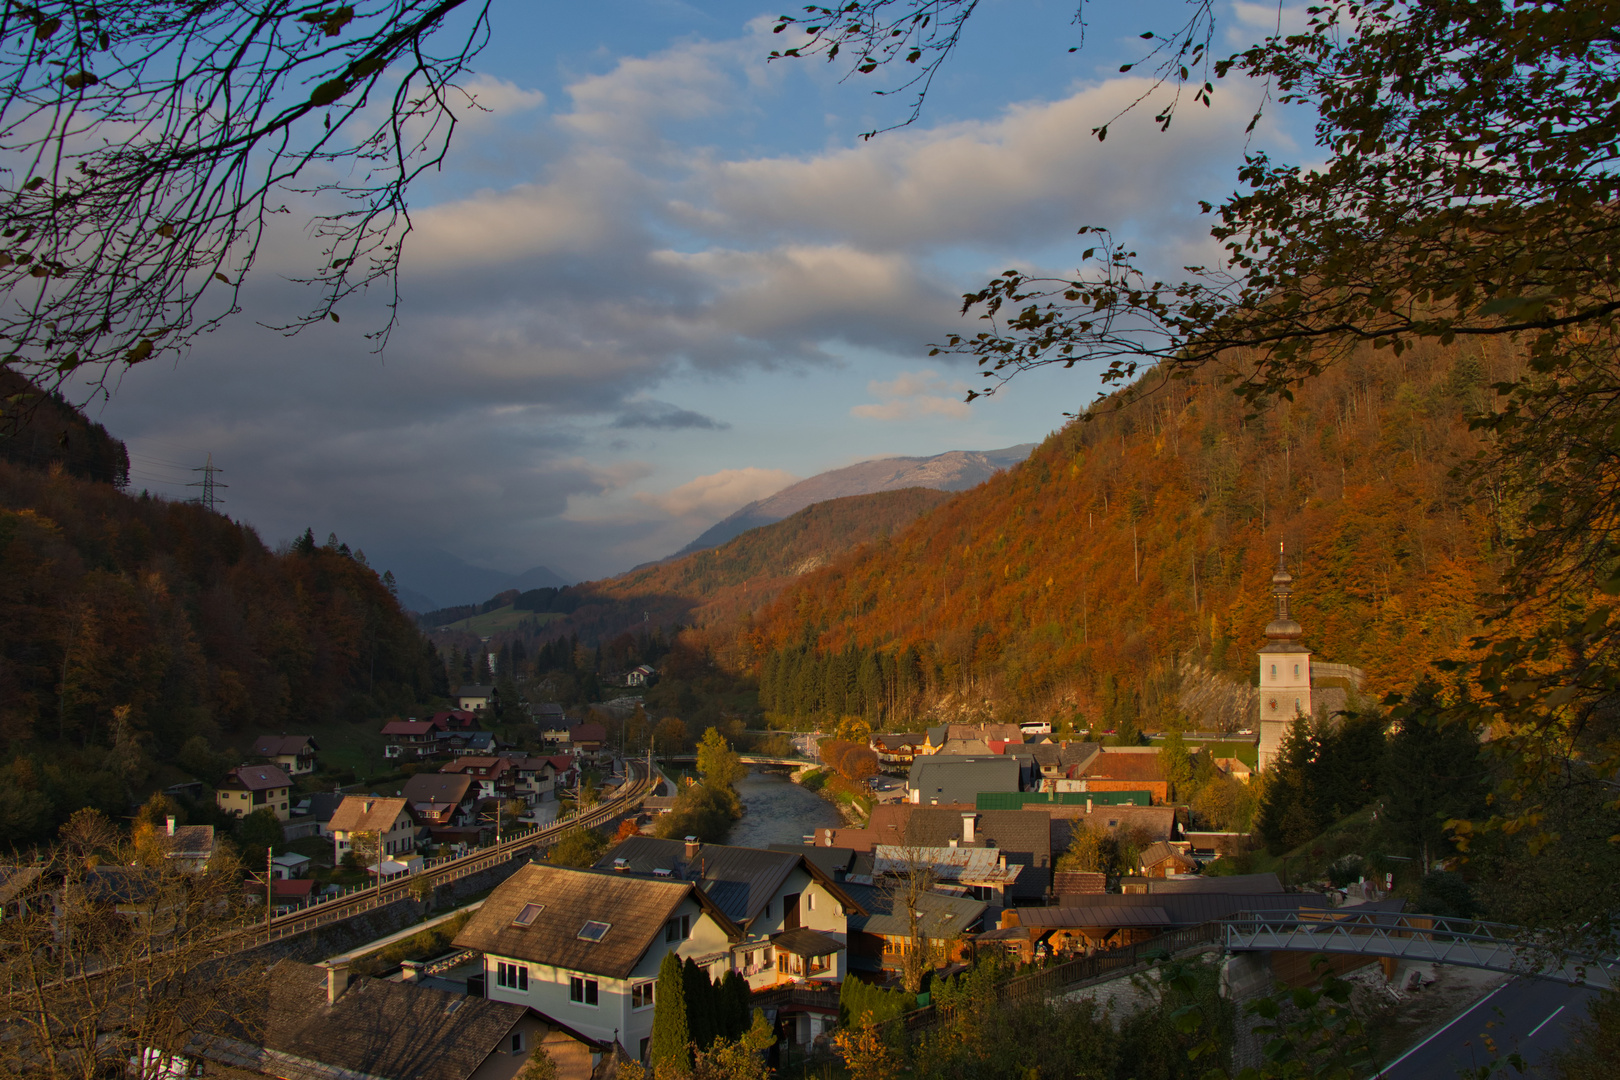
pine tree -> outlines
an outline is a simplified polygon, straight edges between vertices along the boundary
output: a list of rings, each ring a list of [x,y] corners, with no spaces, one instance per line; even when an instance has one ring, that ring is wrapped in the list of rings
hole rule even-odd
[[[697,1050],[707,1050],[719,1034],[712,982],[706,970],[687,957],[683,966],[683,981],[689,1038]]]
[[[655,991],[655,1015],[649,1047],[649,1059],[654,1075],[688,1076],[691,1072],[690,1037],[682,960],[673,952],[668,952],[662,960]]]

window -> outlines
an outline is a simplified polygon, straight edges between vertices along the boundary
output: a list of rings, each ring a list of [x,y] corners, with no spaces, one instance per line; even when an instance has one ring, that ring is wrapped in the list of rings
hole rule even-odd
[[[496,986],[526,992],[528,987],[528,974],[526,966],[499,962],[497,966]]]
[[[690,939],[690,931],[691,915],[683,915],[666,922],[664,939],[666,943]]]
[[[515,1054],[523,1051],[523,1035],[519,1032],[515,1032],[511,1035],[510,1046],[510,1051]]]
[[[600,942],[610,928],[611,924],[606,922],[592,920],[586,922],[577,935],[580,940],[591,942]]]
[[[577,976],[570,976],[569,980],[570,994],[570,1002],[591,1006],[598,1006],[598,980]]]
[[[1275,663],[1270,666],[1270,673],[1271,677],[1275,678],[1277,674],[1277,669]]]
[[[1296,664],[1295,663],[1293,671],[1294,676],[1298,677],[1300,674],[1300,665]]]
[[[529,927],[544,909],[544,905],[536,903],[526,903],[513,920],[513,925],[523,927]]]
[[[655,982],[646,982],[634,985],[631,992],[632,1002],[632,1009],[637,1010],[653,1007],[654,1003],[654,994]]]
[[[639,1060],[645,1064],[648,1059],[648,1053],[650,1042],[650,1037],[640,1039],[639,1048]]]
[[[816,898],[814,893],[807,893],[805,896],[805,902],[807,910],[812,911],[816,910]]]

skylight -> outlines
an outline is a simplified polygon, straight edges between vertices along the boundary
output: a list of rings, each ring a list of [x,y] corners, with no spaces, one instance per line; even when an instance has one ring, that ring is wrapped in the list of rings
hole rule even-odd
[[[532,903],[526,903],[514,919],[513,925],[526,927],[532,924],[544,908],[544,904]]]
[[[579,939],[591,942],[600,942],[610,928],[610,923],[592,920],[586,922],[578,935]]]

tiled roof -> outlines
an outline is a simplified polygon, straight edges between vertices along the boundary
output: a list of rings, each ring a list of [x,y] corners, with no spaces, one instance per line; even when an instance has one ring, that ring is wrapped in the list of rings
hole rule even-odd
[[[408,778],[402,789],[402,795],[413,807],[422,804],[454,805],[463,802],[472,786],[472,778],[464,774],[450,773],[419,773]]]
[[[1159,753],[1111,753],[1105,750],[1091,760],[1081,772],[1085,777],[1101,779],[1165,781]]]
[[[1085,822],[1091,827],[1108,831],[1135,830],[1145,833],[1149,840],[1167,840],[1173,838],[1176,809],[1170,806],[1148,807],[1118,805],[1110,806],[1097,805],[1088,813],[1086,807],[1057,805],[1041,808],[1050,817],[1052,850],[1066,850],[1072,841],[1073,828],[1077,822]],[[1023,812],[1031,812],[1036,808],[1030,807]]]
[[[456,947],[477,949],[489,954],[619,978],[628,977],[651,945],[661,938],[665,923],[684,899],[696,896],[730,934],[737,930],[692,883],[530,864],[499,885],[454,940]],[[588,920],[610,923],[608,931],[597,942],[580,939],[580,931]],[[543,906],[527,926],[515,925],[515,917],[530,903]]]
[[[467,772],[477,769],[489,769],[491,778],[498,777],[516,764],[512,759],[501,757],[477,756],[469,755],[458,759],[441,767],[441,772],[450,773]]]
[[[702,881],[706,894],[733,922],[742,925],[757,917],[802,859],[812,873],[842,901],[842,889],[801,852],[707,844],[699,847],[696,868],[687,861],[684,842],[641,836],[629,837],[604,855],[596,864],[596,869],[613,870],[617,859],[627,860],[629,873],[646,875],[662,868],[677,877]]]
[[[346,832],[363,831],[386,833],[392,829],[401,815],[406,813],[407,799],[402,797],[386,798],[374,796],[351,795],[345,798],[329,820],[329,829]]]
[[[1149,867],[1170,859],[1177,859],[1190,864],[1196,862],[1191,857],[1183,854],[1170,846],[1168,842],[1160,840],[1149,845],[1140,852],[1139,859],[1139,864],[1144,867]]]
[[[381,730],[382,735],[422,735],[434,731],[436,726],[432,721],[412,721],[394,720],[385,724]]]
[[[570,741],[575,742],[599,742],[606,739],[606,727],[600,723],[590,722],[574,725],[568,729]]]
[[[412,1080],[469,1080],[528,1012],[523,1006],[445,992],[410,983],[359,978],[331,1006],[326,1003],[327,974],[320,968],[284,960],[270,971],[260,1015],[244,1017],[250,1033],[238,1033],[240,1041],[220,1040],[202,1053],[211,1059],[294,1080],[331,1080],[335,1075]]]
[[[1067,741],[1059,743],[1043,743],[1031,744],[1024,749],[1043,767],[1056,767],[1066,770],[1075,766],[1083,766],[1099,754],[1101,748],[1100,744],[1080,741]]]
[[[212,854],[215,844],[215,831],[213,825],[187,825],[175,827],[173,834],[163,833],[166,839],[167,853],[170,857],[185,858],[205,858]]]
[[[947,939],[967,931],[976,921],[981,920],[987,907],[986,903],[964,896],[958,897],[930,891],[918,897],[917,902],[920,930],[926,938]],[[852,883],[845,887],[871,914],[863,916],[853,914],[848,921],[850,933],[860,932],[889,937],[908,937],[910,933],[909,914],[903,904],[897,905],[891,891],[882,887]]]
[[[277,765],[264,765],[244,765],[230,771],[223,786],[240,787],[250,791],[270,790],[291,786],[291,779]]]

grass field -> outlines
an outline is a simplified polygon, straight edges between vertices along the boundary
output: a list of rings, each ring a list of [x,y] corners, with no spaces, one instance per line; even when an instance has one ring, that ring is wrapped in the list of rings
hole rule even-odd
[[[519,610],[511,606],[507,606],[449,624],[440,628],[467,632],[482,636],[488,636],[498,632],[514,630],[525,619],[534,619],[543,624],[559,617],[556,613]]]
[[[1257,768],[1258,758],[1258,746],[1248,742],[1235,742],[1233,743],[1211,743],[1199,744],[1215,758],[1236,758],[1251,768]]]
[[[372,720],[356,724],[337,722],[310,732],[319,748],[317,759],[322,769],[350,769],[355,773],[357,782],[363,782],[375,775],[397,771],[397,762],[387,761],[383,755],[386,741],[381,734],[381,721]]]

